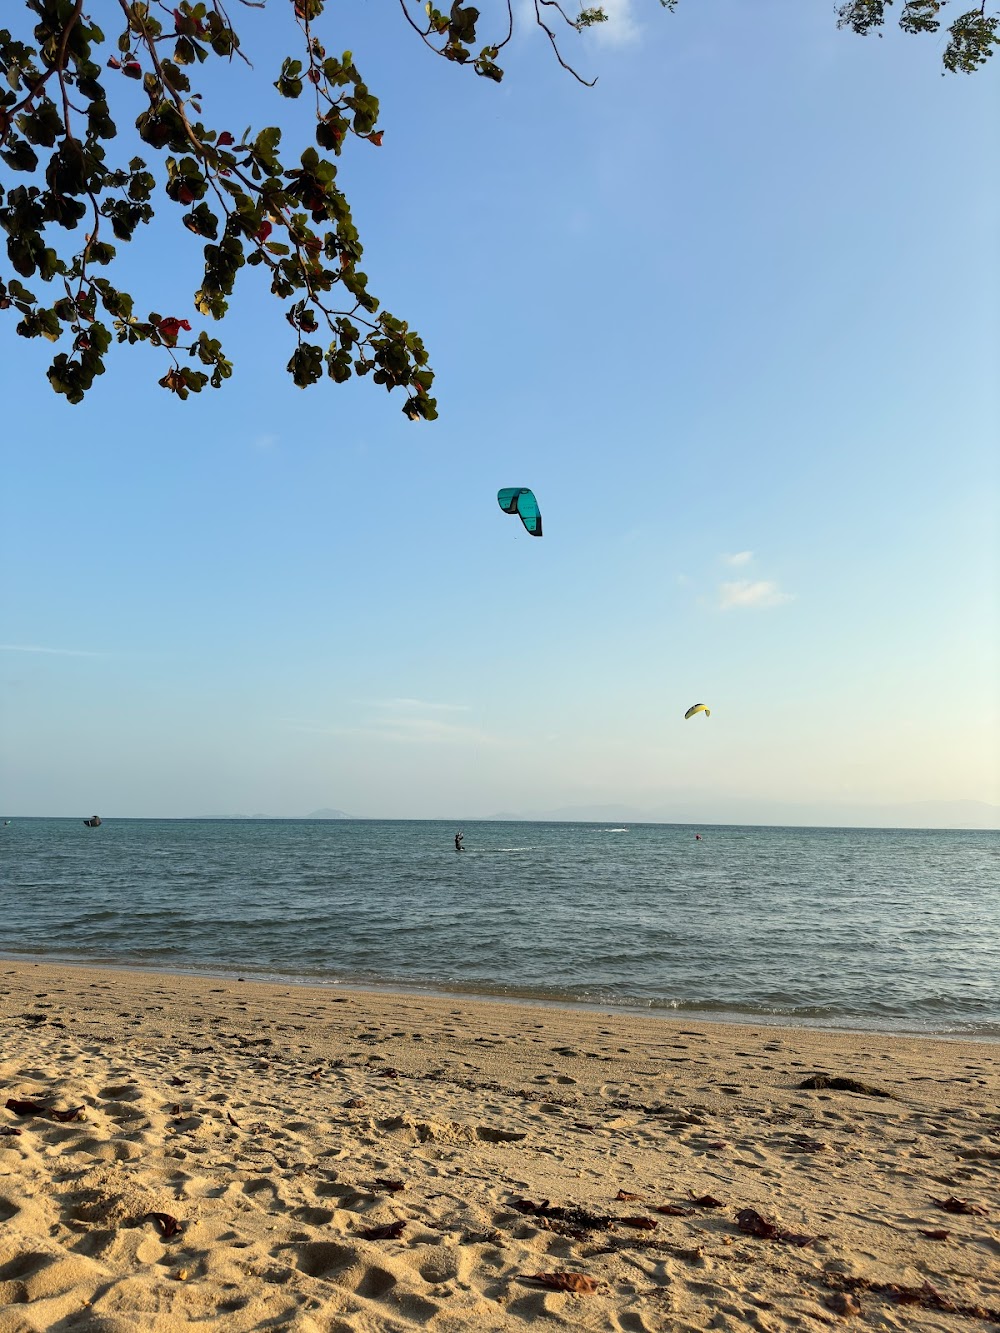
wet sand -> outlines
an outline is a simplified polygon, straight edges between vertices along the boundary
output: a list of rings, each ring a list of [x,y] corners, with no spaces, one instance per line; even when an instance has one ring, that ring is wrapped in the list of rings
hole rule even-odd
[[[227,1330],[286,1329],[309,1333],[452,1333],[544,1327],[638,1333],[838,1327],[983,1331],[1000,1325],[1000,1045],[720,1024],[512,1005],[0,961],[0,1215],[0,1333],[71,1329],[119,1333],[213,1323]],[[575,1274],[583,1292],[551,1291],[536,1275]],[[865,1085],[802,1088],[816,1073]]]

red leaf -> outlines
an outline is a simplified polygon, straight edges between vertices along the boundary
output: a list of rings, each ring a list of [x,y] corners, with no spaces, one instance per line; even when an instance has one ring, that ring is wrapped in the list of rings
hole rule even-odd
[[[636,1216],[632,1217],[625,1217],[617,1219],[619,1224],[636,1229],[651,1231],[658,1227],[658,1223],[650,1218],[642,1216]]]
[[[224,131],[218,135],[217,146],[222,147],[233,145],[236,142],[234,137],[229,131]]]
[[[160,1212],[150,1212],[146,1216],[153,1220],[163,1239],[171,1239],[180,1235],[182,1230],[180,1222],[172,1215]]]
[[[381,146],[383,138],[384,131],[379,131],[374,133],[373,133],[368,136],[369,142],[373,143],[376,146]]]
[[[267,240],[273,229],[272,224],[269,220],[264,220],[255,234],[255,239],[259,242],[263,243]]]
[[[46,1115],[46,1108],[36,1101],[27,1099],[15,1099],[11,1098],[6,1101],[6,1108],[18,1115]]]
[[[173,317],[166,317],[157,326],[157,330],[165,339],[172,340],[176,340],[178,333],[182,330],[190,332],[192,327],[187,320]]]

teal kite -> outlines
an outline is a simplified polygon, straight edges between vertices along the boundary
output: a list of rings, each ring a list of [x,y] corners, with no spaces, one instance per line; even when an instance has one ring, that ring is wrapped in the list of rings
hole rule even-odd
[[[703,711],[706,717],[710,717],[710,709],[703,704],[699,703],[689,708],[684,715],[685,720],[689,719],[697,713]]]
[[[498,493],[498,503],[504,512],[511,515],[516,514],[520,517],[523,525],[531,536],[542,537],[542,521],[540,511],[533,492],[529,489],[521,487],[503,488]]]

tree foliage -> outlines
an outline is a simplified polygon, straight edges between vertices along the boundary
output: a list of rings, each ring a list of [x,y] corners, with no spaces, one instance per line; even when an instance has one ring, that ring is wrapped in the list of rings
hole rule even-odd
[[[225,316],[241,269],[262,268],[272,292],[284,305],[294,344],[287,368],[297,386],[368,375],[388,390],[404,389],[403,412],[413,420],[436,417],[432,372],[420,335],[380,306],[360,265],[364,249],[338,178],[338,159],[351,140],[374,149],[382,144],[378,102],[349,52],[330,52],[320,31],[326,0],[270,0],[286,9],[297,50],[276,64],[273,85],[279,97],[309,102],[314,142],[288,153],[277,125],[250,126],[240,134],[208,124],[190,74],[212,60],[245,59],[236,29],[220,0],[133,0],[59,0],[4,0],[4,18],[17,9],[23,30],[0,29],[0,215],[10,270],[0,268],[0,310],[13,311],[18,335],[60,344],[47,373],[53,389],[77,404],[103,372],[111,343],[160,347],[167,361],[160,385],[182,398],[229,379],[233,369],[218,340],[202,327],[195,335],[188,313],[218,322]],[[134,296],[113,280],[119,248],[150,222],[164,198],[180,210],[180,224],[204,242],[204,270],[190,311],[136,313]],[[480,10],[456,0],[445,10],[419,0],[397,0],[406,22],[433,53],[495,83],[502,79],[501,53],[514,33],[512,0],[499,0],[491,20],[497,32],[483,40]],[[951,71],[971,72],[987,61],[998,41],[997,19],[980,8],[960,15],[950,26],[943,64]],[[608,18],[598,5],[570,15],[556,0],[530,0],[534,18],[562,67],[587,84],[560,52],[559,29],[581,31]],[[838,10],[840,24],[864,35],[883,26],[896,0],[848,0]],[[936,33],[948,0],[902,0],[898,23],[908,33]],[[118,138],[121,117],[133,123],[143,155],[128,157]],[[118,29],[107,35],[92,16],[95,10]],[[269,0],[237,0],[262,9]],[[659,0],[672,11],[679,0]]]

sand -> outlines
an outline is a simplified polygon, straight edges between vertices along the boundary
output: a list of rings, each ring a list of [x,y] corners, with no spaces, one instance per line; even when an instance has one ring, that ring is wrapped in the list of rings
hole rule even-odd
[[[913,1330],[985,1330],[1000,1324],[1000,1045],[727,1025],[560,1009],[0,961],[0,1101],[35,1101],[43,1113],[0,1109],[0,1333],[81,1329],[118,1333],[211,1324],[227,1330],[276,1329],[331,1333],[546,1329],[646,1331],[844,1327]],[[815,1072],[858,1081],[892,1095],[799,1085]],[[594,1289],[578,1294],[545,1288],[538,1274],[582,1274]],[[953,1199],[973,1211],[946,1211],[934,1202]],[[52,1119],[49,1111],[78,1109],[77,1119]]]

